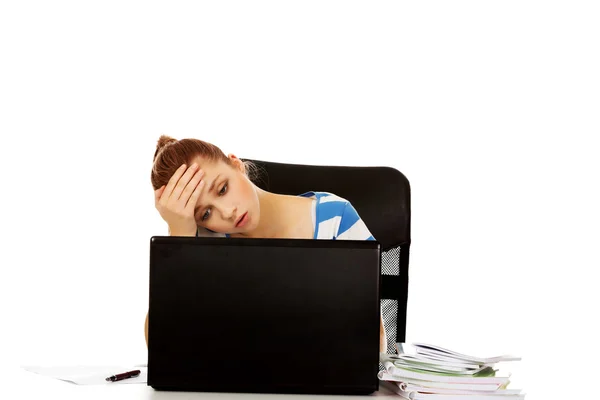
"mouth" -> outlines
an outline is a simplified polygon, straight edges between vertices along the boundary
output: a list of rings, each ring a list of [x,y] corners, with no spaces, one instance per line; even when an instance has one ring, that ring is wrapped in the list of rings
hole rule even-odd
[[[244,225],[247,219],[247,212],[246,212],[240,216],[237,220],[235,226],[236,228],[240,227]]]

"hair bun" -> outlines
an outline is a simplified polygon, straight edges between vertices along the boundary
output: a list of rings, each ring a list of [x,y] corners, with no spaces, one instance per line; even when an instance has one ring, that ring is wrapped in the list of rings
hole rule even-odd
[[[169,136],[165,135],[161,135],[157,143],[157,150],[159,150],[167,145],[172,143],[176,143],[178,140]]]
[[[153,158],[155,160],[160,151],[164,148],[170,144],[176,143],[179,141],[178,140],[169,136],[165,135],[161,135],[159,139],[158,140],[155,152]]]

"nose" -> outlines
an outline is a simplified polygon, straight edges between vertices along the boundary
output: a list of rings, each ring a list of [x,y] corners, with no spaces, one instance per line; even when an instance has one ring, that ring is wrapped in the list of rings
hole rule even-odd
[[[235,220],[236,215],[237,211],[237,207],[236,206],[226,205],[220,205],[216,207],[218,207],[223,219],[230,219]]]

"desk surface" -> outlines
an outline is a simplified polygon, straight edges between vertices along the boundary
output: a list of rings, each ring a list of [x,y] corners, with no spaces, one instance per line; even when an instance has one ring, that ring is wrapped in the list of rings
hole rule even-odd
[[[215,399],[224,400],[234,399],[239,400],[256,400],[260,399],[283,400],[289,399],[298,400],[338,399],[387,398],[399,399],[399,396],[382,387],[379,391],[368,396],[310,395],[253,394],[223,393],[179,392],[169,392],[157,391],[145,384],[97,385],[79,385],[36,374],[15,366],[0,369],[0,381],[3,387],[3,392],[9,394],[11,399],[33,399],[56,398],[63,400],[77,400],[84,399],[89,400],[102,399],[121,400],[119,399],[136,400],[190,400],[194,399],[209,400]]]

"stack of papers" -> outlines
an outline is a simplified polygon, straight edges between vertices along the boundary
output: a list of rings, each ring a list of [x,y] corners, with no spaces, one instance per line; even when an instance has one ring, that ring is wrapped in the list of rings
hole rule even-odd
[[[520,400],[525,398],[520,389],[508,389],[510,375],[506,376],[497,376],[495,367],[497,363],[509,361],[519,361],[521,358],[507,355],[487,358],[483,358],[466,355],[437,346],[427,344],[417,343],[410,345],[403,343],[396,343],[398,354],[381,354],[381,361],[385,367],[385,371],[380,371],[378,375],[384,386],[390,389],[404,398],[414,400],[496,400],[505,399]]]

